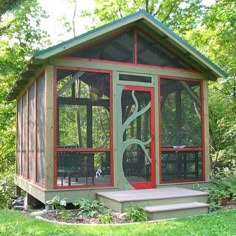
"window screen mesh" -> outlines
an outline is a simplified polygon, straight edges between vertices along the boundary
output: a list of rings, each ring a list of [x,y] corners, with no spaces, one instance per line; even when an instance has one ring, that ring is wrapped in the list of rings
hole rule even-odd
[[[34,156],[35,158],[35,89],[33,85],[29,90],[29,178],[32,179],[33,179],[33,177],[35,161]]]
[[[201,152],[196,151],[180,152],[172,151],[174,152],[162,152],[162,179],[163,181],[167,181],[196,180],[200,180],[202,177],[202,157]]]
[[[45,133],[44,135],[45,129],[45,82],[45,78],[43,75],[37,82],[37,182],[44,184],[45,180],[45,172],[44,174],[45,168],[45,155],[44,151]]]
[[[128,62],[132,63],[133,61],[134,49],[133,41],[134,43],[134,34],[132,30],[131,31],[125,32],[119,35],[116,35],[101,42],[96,42],[95,44],[75,52],[70,54],[69,56],[76,57],[85,58],[89,58],[102,60],[106,60],[124,62]]]
[[[27,156],[26,152],[27,148],[27,98],[25,94],[23,97],[23,104],[22,113],[23,111],[22,117],[23,121],[22,140],[22,175],[25,177],[27,177]]]
[[[22,109],[21,102],[22,102],[21,98],[20,98],[17,103],[17,136],[16,151],[16,173],[18,174],[22,174],[20,173],[21,163],[21,148],[22,132],[22,118],[21,120],[22,114]]]
[[[201,110],[200,87],[200,82],[179,81],[166,79],[161,79],[161,114],[162,136],[162,147],[176,147],[180,146],[185,147],[197,147],[201,146]]]
[[[171,67],[177,68],[190,69],[188,65],[181,61],[177,56],[170,52],[157,42],[155,41],[145,34],[141,32],[138,32],[138,64],[154,65],[158,66]]]

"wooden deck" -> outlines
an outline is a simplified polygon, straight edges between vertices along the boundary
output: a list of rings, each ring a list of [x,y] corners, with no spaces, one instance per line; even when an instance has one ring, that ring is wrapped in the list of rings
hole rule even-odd
[[[171,187],[169,188],[148,189],[142,190],[127,190],[123,191],[101,192],[97,192],[97,199],[102,202],[110,208],[116,211],[120,212],[124,212],[126,208],[133,206],[138,206],[143,207],[147,214],[149,218],[153,220],[156,219],[177,218],[182,217],[189,216],[197,214],[204,214],[208,212],[208,206],[207,202],[208,198],[208,193],[203,192],[194,190],[181,188],[177,187]]]

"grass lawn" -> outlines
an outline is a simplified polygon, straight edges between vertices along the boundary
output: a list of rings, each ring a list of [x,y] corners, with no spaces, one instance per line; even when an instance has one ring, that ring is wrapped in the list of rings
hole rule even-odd
[[[59,236],[63,235],[68,236],[68,235],[85,236],[96,235],[105,236],[109,235],[114,236],[123,236],[136,235],[153,236],[157,235],[164,236],[189,236],[193,235],[198,236],[206,236],[210,235],[215,236],[231,236],[236,235],[236,210],[225,211],[221,211],[217,213],[201,216],[197,216],[183,219],[168,221],[163,221],[155,223],[142,223],[133,225],[103,226],[98,226],[90,225],[92,226],[78,225],[64,225],[51,223],[40,220],[27,217],[22,215],[18,212],[7,210],[0,210],[0,236],[9,236],[48,235],[52,235]]]

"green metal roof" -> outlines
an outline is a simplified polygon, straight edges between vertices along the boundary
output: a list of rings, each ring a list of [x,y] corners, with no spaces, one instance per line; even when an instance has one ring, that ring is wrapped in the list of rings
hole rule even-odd
[[[148,31],[153,36],[159,37],[161,36],[163,40],[166,40],[171,47],[178,51],[179,55],[182,55],[182,57],[188,57],[191,61],[193,65],[197,65],[201,67],[203,72],[207,74],[208,78],[214,80],[220,77],[226,78],[228,76],[226,72],[220,68],[201,53],[184,40],[171,30],[144,10],[139,10],[138,12],[114,21],[98,28],[90,31],[81,35],[48,48],[40,51],[35,54],[31,62],[38,64],[45,62],[48,58],[59,56],[72,49],[96,39],[104,36],[118,30],[129,27],[130,25],[137,26],[142,29]],[[20,91],[22,91],[22,85],[20,89],[18,85],[22,80],[27,82],[27,79],[22,76],[20,78],[10,92],[8,96],[9,100],[16,98]]]

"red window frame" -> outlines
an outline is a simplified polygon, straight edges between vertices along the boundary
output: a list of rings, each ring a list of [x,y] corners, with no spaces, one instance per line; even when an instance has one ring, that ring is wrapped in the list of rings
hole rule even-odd
[[[151,180],[147,182],[131,182],[131,185],[136,189],[155,188],[156,186],[156,166],[155,147],[155,107],[154,92],[154,88],[152,87],[147,87],[126,85],[127,86],[124,86],[123,90],[131,90],[145,92],[150,92],[151,105],[150,112],[150,125],[151,147],[151,154],[150,152],[152,162],[151,167]]]
[[[57,189],[75,189],[86,188],[109,187],[114,186],[114,180],[113,157],[113,105],[112,80],[112,71],[106,70],[92,69],[77,67],[71,67],[58,66],[54,67],[54,90],[53,94],[54,98],[54,188]],[[109,74],[110,78],[110,99],[109,103],[110,109],[110,147],[108,148],[63,148],[57,147],[58,141],[58,118],[57,85],[57,70],[60,70],[58,69],[65,70],[72,70],[86,72],[104,73]],[[110,154],[110,180],[111,180],[110,184],[96,184],[84,185],[62,186],[58,186],[57,183],[57,153],[62,151],[65,152],[100,152],[109,152]]]
[[[193,182],[200,181],[204,181],[205,179],[205,127],[205,121],[204,116],[205,118],[204,109],[204,102],[203,85],[203,81],[201,80],[187,78],[171,76],[158,76],[158,91],[159,115],[159,170],[160,176],[159,174],[160,180],[160,184],[176,183]],[[183,81],[191,81],[198,82],[200,85],[200,91],[201,111],[201,147],[197,147],[191,148],[192,147],[180,148],[162,148],[162,139],[161,118],[161,79],[165,79]],[[202,156],[202,174],[201,178],[197,179],[172,180],[168,181],[163,180],[162,175],[162,152],[177,152],[179,151],[183,152],[194,151],[198,151],[202,153],[201,158]]]

